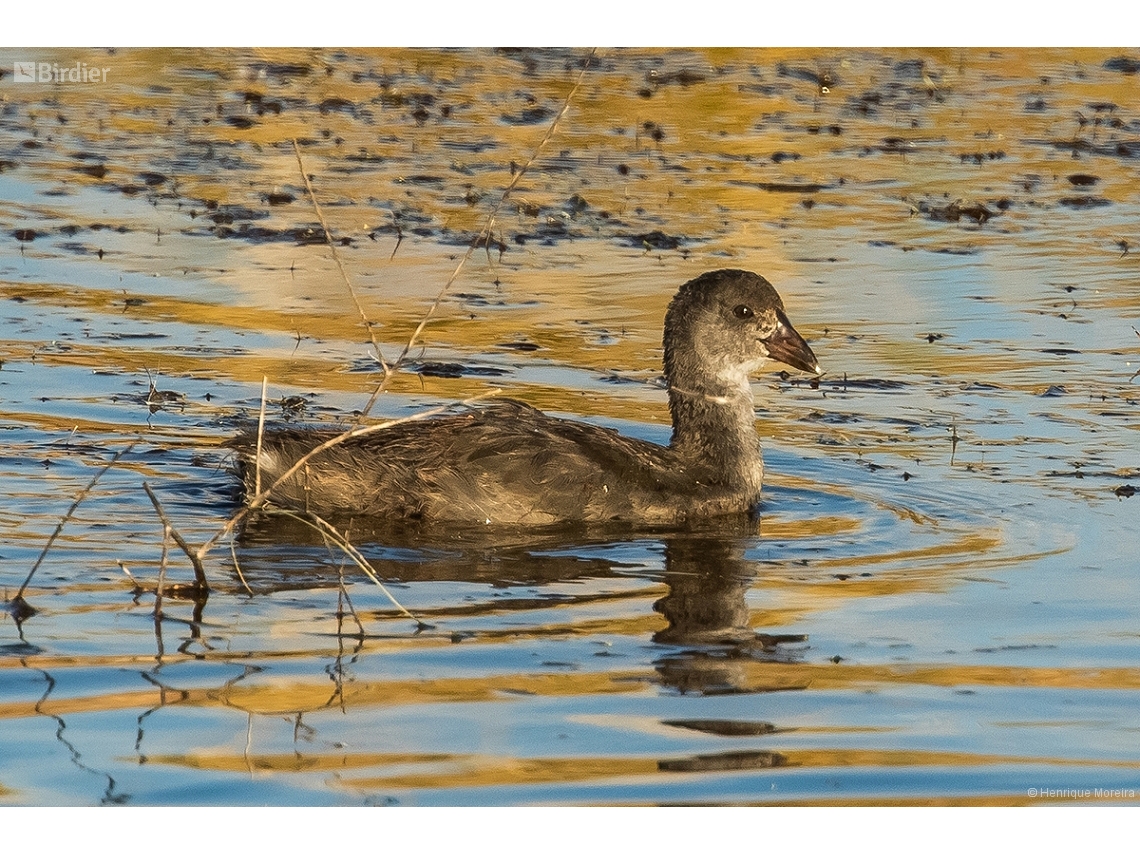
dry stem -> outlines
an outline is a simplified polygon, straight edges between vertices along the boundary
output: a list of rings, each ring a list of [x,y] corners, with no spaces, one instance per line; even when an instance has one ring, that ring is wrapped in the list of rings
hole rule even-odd
[[[309,178],[306,172],[298,143],[294,138],[292,144],[305,187],[325,235],[326,242],[355,306],[369,335],[375,353],[384,371],[386,381],[392,370],[385,360],[373,327],[352,285],[340,256],[336,249],[333,237],[317,201]]]
[[[263,375],[263,380],[260,403],[256,449],[255,464],[255,493],[261,493],[261,478],[260,463],[264,429],[266,403],[267,389],[267,377]]]
[[[445,296],[476,248],[489,240],[499,212],[512,192],[532,165],[556,131],[559,124],[568,110],[571,102],[580,87],[586,72],[597,49],[593,48],[590,52],[576,81],[564,100],[563,104],[529,159],[516,173],[500,197],[479,234],[471,243],[455,269],[441,289],[413,332],[391,369],[384,364],[385,376],[362,410],[358,421],[366,417],[384,390],[395,368],[402,365]]]
[[[253,592],[246,580],[240,566],[239,560],[237,556],[233,539],[231,537],[230,544],[230,550],[234,568],[243,587],[247,594],[252,598]]]
[[[66,523],[104,474],[114,466],[120,458],[130,451],[137,444],[137,440],[132,442],[115,454],[110,461],[101,468],[79,494],[59,522],[14,598],[14,602],[22,602],[24,592]]]
[[[160,520],[174,541],[187,556],[193,566],[196,578],[197,596],[204,599],[209,593],[209,587],[201,559],[190,547],[178,531],[173,527],[165,513],[157,497],[147,483],[143,482],[142,486],[152,503]]]
[[[439,305],[477,247],[486,243],[493,231],[497,216],[511,194],[553,136],[581,85],[596,52],[596,48],[590,51],[578,76],[545,134],[528,160],[517,170],[489,215],[485,224],[433,301],[415,329],[395,362],[391,365],[385,359],[371,322],[353,287],[314,192],[297,141],[291,141],[307,193],[323,230],[329,250],[368,333],[377,359],[385,375],[361,411],[358,422],[365,418],[387,386],[396,368],[403,363],[437,310]],[[436,408],[404,418],[349,430],[317,446],[302,457],[270,486],[262,490],[260,471],[260,456],[264,427],[265,383],[264,379],[257,439],[257,458],[255,462],[255,495],[247,501],[247,505],[228,520],[224,527],[192,554],[173,530],[172,534],[194,564],[201,585],[206,591],[202,559],[215,545],[251,513],[265,504],[274,489],[298,471],[313,457],[348,440],[382,430],[401,423],[430,417],[446,410],[450,405]],[[361,567],[404,614],[420,623],[389,594],[357,552]],[[460,402],[466,406],[500,392],[496,389]],[[351,545],[345,540],[342,546],[351,555]],[[148,488],[160,516],[162,512]]]
[[[158,577],[156,586],[154,608],[154,618],[157,623],[163,616],[162,604],[166,573],[168,565],[169,542],[171,538],[171,529],[169,525],[164,524],[162,548]]]
[[[379,579],[365,557],[336,528],[319,516],[310,512],[304,515],[283,511],[281,513],[313,528],[332,541],[357,565],[394,605],[400,613],[416,623],[418,629],[429,628],[429,625],[417,618],[398,601]]]

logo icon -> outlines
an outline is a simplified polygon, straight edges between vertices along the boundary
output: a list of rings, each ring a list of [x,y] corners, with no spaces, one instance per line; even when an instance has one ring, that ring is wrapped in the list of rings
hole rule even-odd
[[[77,61],[72,65],[61,66],[57,63],[26,61],[14,61],[13,66],[13,82],[18,83],[89,84],[107,83],[111,67],[93,67],[82,61]]]

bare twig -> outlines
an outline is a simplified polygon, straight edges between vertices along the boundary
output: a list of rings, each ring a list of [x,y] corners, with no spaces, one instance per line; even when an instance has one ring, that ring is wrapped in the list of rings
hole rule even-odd
[[[363,638],[365,633],[364,627],[357,614],[347,590],[344,569],[344,562],[340,561],[338,565],[338,596],[337,627],[338,637],[343,635],[343,620],[345,613],[344,608],[347,603],[348,613],[356,624],[358,629],[357,638]],[[320,533],[330,554],[334,551],[332,547],[340,545],[332,542],[328,532],[321,529]],[[344,536],[344,541],[349,540],[347,531]]]
[[[394,605],[400,613],[416,623],[419,629],[429,628],[428,624],[416,617],[401,604],[379,579],[365,557],[333,526],[316,514],[298,514],[283,510],[281,513],[309,526],[331,540],[357,565]]]
[[[14,602],[22,602],[24,592],[66,523],[104,474],[109,470],[127,453],[136,445],[138,441],[133,441],[114,455],[111,460],[100,469],[80,492],[60,521],[45,545],[40,554],[14,598]]]
[[[343,598],[343,602],[347,605],[348,611],[358,628],[358,637],[364,637],[365,631],[362,622],[361,622],[349,595],[344,581],[343,563],[339,569],[339,594],[338,598]],[[341,626],[343,622],[344,607],[338,602],[338,635],[343,634],[341,631]]]
[[[136,595],[140,593],[145,592],[145,588],[139,584],[138,580],[136,579],[122,560],[118,560],[117,563],[122,571],[132,583],[133,587],[133,591]]]
[[[196,597],[203,599],[209,594],[209,587],[201,559],[190,547],[181,535],[172,525],[166,515],[157,497],[147,483],[143,482],[142,486],[152,503],[164,527],[169,530],[170,536],[189,559],[194,569],[196,580]]]
[[[239,560],[237,556],[233,539],[231,537],[230,542],[230,551],[235,570],[241,583],[247,594],[252,598],[253,592],[247,582],[241,569]]]
[[[516,172],[489,215],[485,224],[480,232],[469,245],[466,252],[427,310],[392,366],[383,365],[385,376],[361,411],[358,421],[366,417],[384,390],[389,379],[396,368],[402,365],[445,296],[474,252],[481,244],[488,243],[499,213],[512,192],[535,161],[558,128],[580,86],[596,52],[594,47],[588,56],[574,84],[543,137],[528,160]]]
[[[366,313],[354,289],[335,245],[333,237],[317,201],[303,161],[300,149],[296,139],[292,139],[292,144],[305,187],[325,235],[326,242],[353,302],[369,335],[376,357],[383,368],[386,380],[392,370],[384,357],[371,322]]]
[[[163,536],[161,557],[155,595],[154,612],[154,619],[157,623],[163,616],[162,604],[166,573],[168,565],[169,542],[171,538],[171,527],[164,523],[163,530]]]
[[[578,90],[596,52],[596,48],[591,50],[573,86],[567,94],[561,107],[529,159],[517,171],[489,215],[485,225],[472,243],[418,325],[396,361],[396,365],[401,364],[434,314],[443,298],[477,247],[482,243],[489,240],[500,210],[522,178],[537,159],[548,142],[552,138]]]
[[[256,445],[255,464],[255,493],[261,493],[261,475],[260,466],[264,429],[266,403],[267,389],[267,377],[263,375],[263,381],[261,394]]]
[[[390,364],[384,357],[371,322],[358,297],[338,252],[330,230],[317,201],[297,141],[293,139],[293,148],[305,187],[325,235],[326,242],[336,265],[370,337],[376,357],[385,375],[361,411],[357,424],[367,416],[393,376],[395,368],[402,364],[414,347],[448,291],[476,249],[489,241],[501,209],[554,134],[582,83],[597,49],[593,48],[584,63],[582,69],[545,134],[526,163],[514,172],[512,179],[487,217],[487,221],[433,301],[408,340],[396,361]],[[200,567],[202,559],[221,539],[230,533],[249,515],[264,505],[277,487],[303,468],[313,457],[347,441],[406,422],[427,418],[445,411],[451,404],[403,418],[351,429],[315,447],[299,459],[270,485],[262,489],[260,474],[260,453],[264,428],[262,416],[259,420],[255,477],[255,495],[247,499],[246,506],[232,516],[216,534],[200,546],[194,555],[196,572]],[[469,405],[500,392],[496,389],[463,401],[459,405]],[[382,585],[369,568],[364,571],[383,589]],[[415,619],[388,594],[389,598],[408,616]],[[341,546],[350,555],[351,545],[345,541]],[[264,390],[261,404],[264,411]],[[402,236],[398,233],[397,247]]]
[[[393,248],[389,261],[393,259],[403,239],[403,232],[399,222],[398,215],[393,211],[393,220],[396,231],[397,240],[395,245]]]

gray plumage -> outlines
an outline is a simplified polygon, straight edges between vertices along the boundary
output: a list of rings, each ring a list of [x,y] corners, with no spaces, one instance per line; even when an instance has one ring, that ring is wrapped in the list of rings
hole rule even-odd
[[[523,525],[624,520],[646,524],[673,524],[695,519],[749,511],[760,498],[763,469],[749,376],[771,358],[818,375],[816,356],[787,320],[777,291],[764,278],[739,269],[709,272],[685,284],[669,305],[664,328],[665,372],[674,431],[668,448],[587,423],[550,417],[523,403],[506,400],[458,413],[399,424],[323,451],[272,492],[271,504],[332,516],[369,516],[480,524]],[[308,451],[339,433],[334,429],[283,428],[264,432],[260,461],[262,486],[268,486]],[[249,432],[232,441],[247,494],[254,492],[256,433]]]

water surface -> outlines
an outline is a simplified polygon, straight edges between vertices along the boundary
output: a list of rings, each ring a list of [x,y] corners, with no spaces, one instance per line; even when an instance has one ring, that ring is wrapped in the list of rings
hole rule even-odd
[[[0,82],[0,478],[0,579],[9,607],[61,518],[83,496],[22,595],[34,615],[11,608],[0,627],[0,802],[12,804],[978,804],[1135,803],[1140,790],[1136,436],[1140,345],[1138,57],[1113,50],[787,50],[727,51],[535,51],[3,51]],[[768,474],[759,530],[387,534],[359,524],[351,537],[413,622],[338,549],[297,523],[262,519],[207,555],[205,604],[177,598],[194,576],[142,488],[148,484],[179,534],[195,546],[211,538],[236,509],[225,440],[256,414],[265,376],[271,421],[348,424],[383,379],[361,309],[388,360],[395,358],[580,80],[564,118],[504,204],[370,415],[396,418],[498,389],[539,407],[665,443],[669,420],[660,376],[660,320],[676,287],[706,269],[744,266],[770,278],[827,372],[818,385],[775,367],[754,384]],[[15,60],[110,68],[105,84],[15,83]],[[301,175],[295,141],[360,307],[337,269]],[[154,620],[160,571],[166,595]]]

